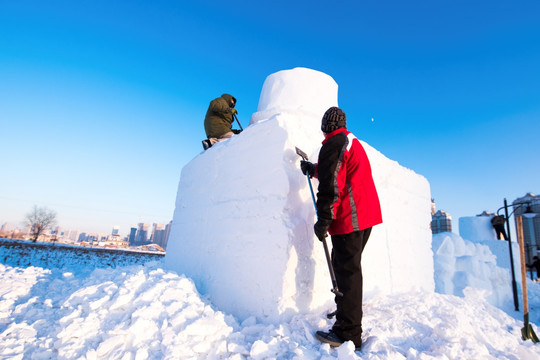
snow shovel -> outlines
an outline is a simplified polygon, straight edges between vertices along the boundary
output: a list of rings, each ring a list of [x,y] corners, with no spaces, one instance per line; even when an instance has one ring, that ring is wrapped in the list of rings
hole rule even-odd
[[[530,340],[534,343],[540,342],[532,327],[532,326],[529,322],[528,295],[527,297],[527,276],[525,259],[523,234],[520,235],[522,236],[518,236],[518,240],[520,251],[521,272],[522,284],[523,307],[524,321],[524,326],[521,330],[523,340]],[[522,231],[522,226],[518,228]]]
[[[333,267],[331,260],[330,255],[326,241],[326,239],[322,239],[322,241],[324,248],[327,262],[331,278],[333,288],[330,290],[337,296],[343,296],[343,294],[339,291]],[[310,178],[309,173],[307,173],[307,177],[309,186],[311,193],[312,198],[316,213],[317,213],[317,207],[316,203],[313,189]],[[301,150],[297,147],[295,147],[297,154],[302,157],[303,160],[307,161],[308,157],[306,153]]]

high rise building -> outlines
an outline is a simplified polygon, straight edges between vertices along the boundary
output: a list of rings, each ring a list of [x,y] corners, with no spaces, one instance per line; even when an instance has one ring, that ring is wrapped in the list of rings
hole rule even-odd
[[[133,227],[130,228],[130,233],[128,239],[129,245],[131,246],[135,246],[135,242],[136,236],[137,228]]]
[[[135,245],[137,246],[144,245],[148,243],[148,234],[149,224],[143,223],[138,223],[137,232],[136,231],[135,241]]]
[[[160,236],[159,230],[160,231],[164,230],[165,226],[166,225],[155,223],[153,223],[152,232],[151,236],[150,237],[150,241],[154,243],[158,243],[156,237],[156,232],[158,232],[158,236]]]
[[[118,226],[114,226],[112,230],[111,235],[119,235],[119,228]]]
[[[87,234],[84,232],[83,232],[79,234],[78,239],[79,242],[85,242],[87,237]]]
[[[162,246],[162,248],[166,250],[167,244],[168,244],[168,240],[170,235],[172,223],[172,220],[166,225],[165,230],[166,233],[164,243],[160,246]]]
[[[150,242],[156,244],[160,246],[162,246],[163,243],[165,239],[165,225],[161,224],[154,223],[153,225],[152,234],[150,240]]]
[[[452,232],[452,224],[451,226],[452,219],[450,215],[444,211],[440,210],[436,211],[435,201],[432,198],[432,208],[431,206],[432,217],[431,226],[432,234],[435,234],[443,232]]]
[[[523,240],[525,253],[525,259],[527,264],[533,263],[533,256],[540,256],[540,196],[536,196],[531,193],[527,193],[526,195],[513,201],[515,226],[518,240]],[[524,214],[528,211],[532,212],[524,216]]]
[[[79,231],[77,230],[70,230],[68,235],[68,239],[74,242],[78,240],[79,235]]]

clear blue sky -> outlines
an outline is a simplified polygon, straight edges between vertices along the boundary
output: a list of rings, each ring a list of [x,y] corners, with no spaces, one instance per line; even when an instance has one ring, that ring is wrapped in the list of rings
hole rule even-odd
[[[349,129],[388,157],[428,178],[438,208],[450,212],[456,224],[458,217],[476,215],[484,210],[495,211],[506,197],[511,201],[527,192],[540,193],[540,1],[522,1],[269,1],[7,1],[0,2],[0,151],[2,170],[0,178],[0,221],[19,225],[34,204],[56,209],[61,227],[107,232],[116,224],[124,235],[136,222],[168,222],[172,217],[180,173],[183,166],[202,150],[200,141],[205,137],[202,123],[209,101],[226,91],[237,97],[240,121],[247,127],[251,114],[255,112],[263,82],[270,73],[299,66],[322,71],[333,77],[339,85],[339,104],[347,112]]]

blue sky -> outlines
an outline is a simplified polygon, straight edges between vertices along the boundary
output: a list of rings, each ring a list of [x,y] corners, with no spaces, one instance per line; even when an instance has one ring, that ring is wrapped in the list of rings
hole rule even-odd
[[[451,214],[454,219],[500,208],[505,197],[511,201],[527,192],[540,193],[539,139],[540,128],[540,1],[527,1],[276,1],[264,3],[252,1],[4,1],[0,2],[0,151],[2,171],[0,178],[0,221],[19,225],[34,204],[56,209],[61,227],[107,232],[116,224],[125,235],[136,222],[169,222],[172,217],[181,168],[202,150],[200,141],[205,137],[202,123],[209,101],[227,91],[238,99],[239,119],[245,127],[256,108],[264,79],[274,72],[299,66],[322,71],[333,77],[339,85],[339,104],[347,113],[349,130],[390,158],[428,178],[437,206]]]

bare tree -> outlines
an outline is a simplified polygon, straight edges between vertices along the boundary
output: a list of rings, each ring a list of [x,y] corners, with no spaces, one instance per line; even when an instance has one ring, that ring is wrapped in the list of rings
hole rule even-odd
[[[31,227],[32,241],[36,242],[40,235],[42,235],[45,231],[53,226],[56,222],[56,212],[52,210],[45,207],[39,207],[34,204],[32,211],[26,215],[25,222],[26,225]]]

